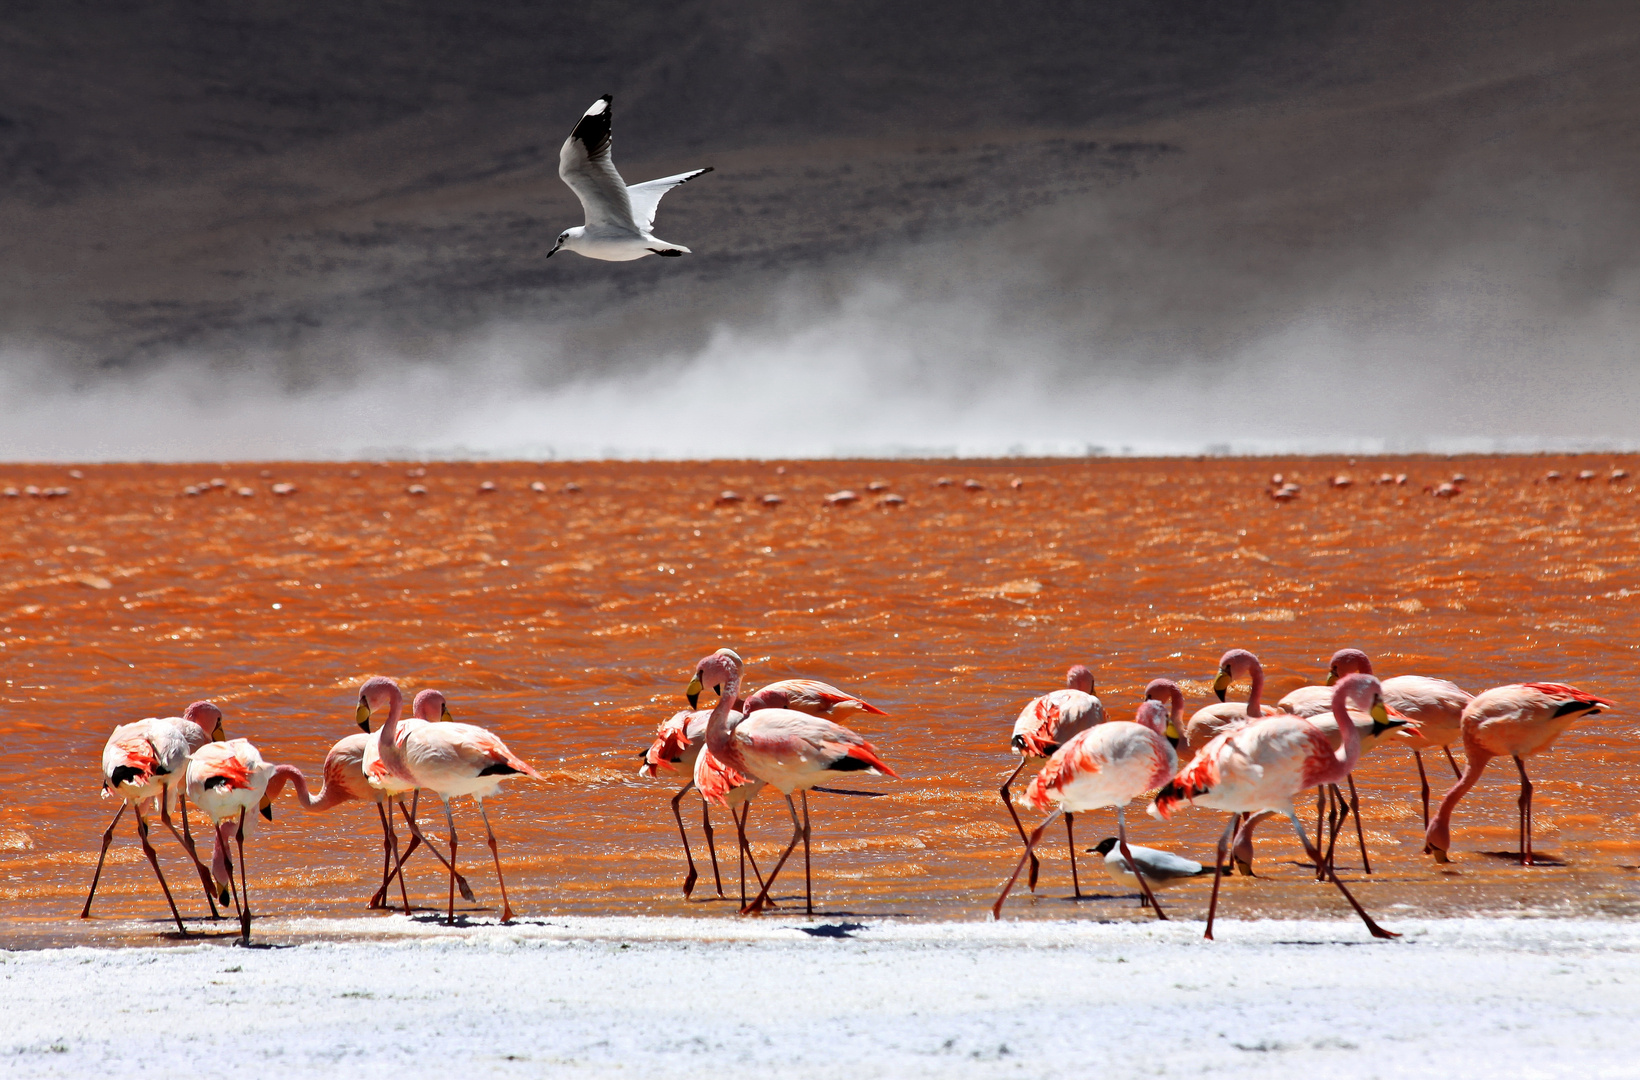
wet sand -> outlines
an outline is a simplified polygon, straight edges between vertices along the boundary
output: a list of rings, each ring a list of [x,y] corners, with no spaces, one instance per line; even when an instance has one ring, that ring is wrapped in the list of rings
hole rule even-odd
[[[1150,677],[1181,678],[1193,709],[1207,702],[1218,654],[1244,645],[1265,659],[1272,695],[1321,676],[1334,647],[1364,647],[1382,672],[1444,675],[1471,689],[1526,679],[1566,680],[1618,702],[1532,761],[1538,847],[1551,866],[1513,866],[1515,776],[1496,764],[1457,812],[1452,865],[1437,868],[1422,854],[1412,755],[1381,749],[1358,769],[1374,874],[1362,875],[1353,845],[1342,848],[1347,879],[1381,920],[1478,915],[1627,916],[1640,911],[1640,800],[1635,784],[1636,499],[1633,458],[1594,457],[936,462],[274,464],[199,466],[0,467],[0,486],[69,487],[68,496],[0,498],[0,663],[6,683],[0,707],[0,887],[5,945],[165,944],[164,906],[125,819],[89,921],[77,917],[112,804],[97,799],[99,749],[114,724],[212,698],[225,708],[227,732],[315,775],[329,743],[352,732],[357,683],[376,672],[445,691],[456,719],[487,725],[548,776],[548,784],[514,783],[491,805],[514,907],[521,916],[648,914],[734,920],[709,885],[684,902],[681,851],[666,802],[681,781],[636,778],[637,755],[680,700],[693,660],[721,644],[741,650],[754,684],[800,673],[839,683],[889,712],[856,723],[905,778],[859,780],[883,798],[814,797],[815,889],[825,919],[979,920],[1018,850],[995,789],[1012,765],[1005,741],[1022,702],[1059,684],[1069,662],[1090,663],[1108,709],[1124,716]],[[309,936],[291,919],[359,917],[380,871],[376,812],[356,803],[311,816],[284,800],[246,848],[254,908],[292,942]],[[1284,831],[1265,828],[1260,879],[1230,882],[1224,911],[1232,917],[1335,917],[1346,913],[1335,893],[1312,882]],[[1133,897],[1084,864],[1091,899],[1071,900],[1063,830],[1050,834],[1038,897],[1010,900],[1010,919],[1140,919]],[[1133,839],[1206,859],[1221,822],[1215,814],[1189,810],[1169,826],[1132,814]],[[457,805],[463,866],[479,896],[466,918],[492,919],[499,899],[476,813]],[[204,915],[204,900],[174,842],[160,832],[159,854],[186,915]],[[773,856],[789,835],[782,807],[766,799],[752,818],[758,857]],[[425,910],[442,905],[446,881],[420,853],[408,868],[412,899]],[[1079,847],[1113,831],[1113,814],[1078,818]],[[1266,492],[1276,471],[1305,485],[1297,500],[1279,505]],[[1173,892],[1175,915],[1201,918],[1206,888]],[[1462,495],[1442,500],[1424,491],[1461,471]],[[1439,757],[1427,760],[1437,799],[1451,775]],[[699,858],[699,801],[683,803]],[[832,507],[822,497],[848,487],[862,498]],[[200,496],[182,491],[216,477],[227,483]],[[1381,472],[1408,474],[1406,485],[1373,483]]]

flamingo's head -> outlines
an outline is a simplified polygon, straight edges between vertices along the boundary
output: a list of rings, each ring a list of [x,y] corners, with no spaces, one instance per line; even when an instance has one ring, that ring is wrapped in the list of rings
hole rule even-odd
[[[1326,685],[1335,685],[1338,679],[1349,674],[1373,674],[1370,658],[1362,650],[1351,648],[1337,650],[1331,659]]]
[[[1086,665],[1076,664],[1068,669],[1066,675],[1066,686],[1071,689],[1079,690],[1090,695],[1094,693],[1094,674]]]
[[[209,733],[213,742],[224,742],[227,738],[222,723],[222,711],[212,702],[202,700],[191,703],[184,712],[183,719],[192,723]]]
[[[1218,674],[1213,684],[1213,689],[1220,702],[1225,701],[1228,688],[1235,679],[1249,675],[1260,669],[1259,661],[1253,653],[1244,649],[1233,649],[1226,652],[1221,658]]]
[[[359,693],[359,704],[356,711],[356,720],[362,731],[369,732],[371,715],[376,709],[385,707],[390,710],[402,701],[402,694],[397,685],[392,679],[382,676],[377,676],[369,678],[361,685]]]
[[[1176,747],[1178,742],[1179,734],[1177,729],[1170,721],[1168,705],[1160,700],[1146,699],[1139,704],[1135,716],[1135,722],[1166,738]]]
[[[1176,682],[1170,679],[1158,678],[1150,682],[1145,689],[1144,698],[1168,702],[1170,712],[1168,729],[1165,735],[1176,744],[1182,739],[1182,727],[1184,700],[1183,691]]]
[[[1387,730],[1403,726],[1408,722],[1406,717],[1388,712],[1383,700],[1379,680],[1370,674],[1354,673],[1345,676],[1334,685],[1334,705],[1341,703],[1347,708],[1370,715],[1373,721],[1372,736],[1377,737]]]
[[[418,693],[413,702],[412,713],[415,717],[430,722],[452,722],[453,717],[448,710],[446,700],[440,691],[433,689],[424,689]]]
[[[698,707],[698,699],[705,686],[710,685],[715,693],[722,695],[724,686],[732,682],[737,688],[743,661],[732,649],[721,648],[700,661],[694,676],[686,689],[686,697],[692,709]]]

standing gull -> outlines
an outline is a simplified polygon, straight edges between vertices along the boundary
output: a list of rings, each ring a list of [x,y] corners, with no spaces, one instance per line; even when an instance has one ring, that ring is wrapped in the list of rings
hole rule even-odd
[[[587,110],[560,149],[559,176],[575,192],[583,207],[587,224],[563,230],[548,257],[560,250],[573,251],[590,258],[608,261],[632,261],[650,254],[673,257],[691,253],[689,248],[657,239],[651,231],[660,200],[669,190],[713,169],[709,167],[629,186],[624,182],[612,161],[612,96],[604,95]]]

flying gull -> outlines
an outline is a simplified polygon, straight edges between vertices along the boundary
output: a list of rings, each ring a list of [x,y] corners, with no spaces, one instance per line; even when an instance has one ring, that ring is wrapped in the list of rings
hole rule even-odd
[[[605,94],[586,111],[560,150],[559,175],[578,197],[585,211],[586,225],[563,230],[548,257],[560,250],[574,251],[586,257],[609,261],[630,261],[652,254],[675,257],[691,252],[689,248],[658,239],[651,232],[659,201],[669,190],[713,169],[709,167],[629,186],[623,181],[612,161],[612,96]]]

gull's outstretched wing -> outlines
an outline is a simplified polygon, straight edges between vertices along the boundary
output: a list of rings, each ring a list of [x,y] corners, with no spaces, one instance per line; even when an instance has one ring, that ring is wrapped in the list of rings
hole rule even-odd
[[[626,186],[613,164],[611,153],[612,141],[612,95],[604,95],[587,110],[563,145],[560,152],[559,175],[577,196],[583,206],[587,226],[608,226],[636,230]]]
[[[713,171],[712,166],[698,170],[628,186],[626,190],[634,220],[639,227],[646,232],[652,229],[660,200],[670,190],[706,173]]]

